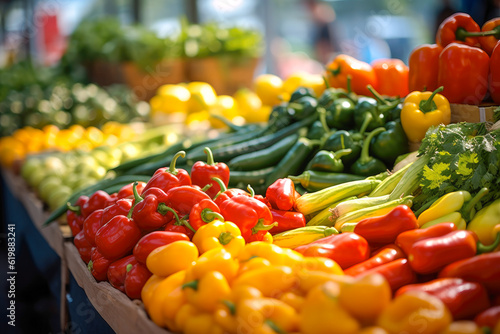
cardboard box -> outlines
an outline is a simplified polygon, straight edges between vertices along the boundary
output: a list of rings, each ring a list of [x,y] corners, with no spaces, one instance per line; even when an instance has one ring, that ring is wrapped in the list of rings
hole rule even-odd
[[[451,110],[451,123],[468,122],[472,123],[485,122],[493,122],[494,118],[494,110],[499,107],[494,105],[489,104],[476,106],[477,105],[454,104],[450,104]]]

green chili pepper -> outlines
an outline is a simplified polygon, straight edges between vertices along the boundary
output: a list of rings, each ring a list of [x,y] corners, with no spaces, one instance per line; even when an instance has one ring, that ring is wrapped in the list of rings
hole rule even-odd
[[[399,107],[398,106],[400,103],[400,99],[398,99],[391,101],[386,100],[382,97],[368,84],[368,89],[372,92],[375,98],[365,98],[357,104],[354,113],[354,118],[356,127],[360,128],[365,120],[366,114],[370,113],[373,118],[369,124],[367,128],[368,131],[372,131],[376,128],[384,126],[388,122],[392,120],[392,110]]]
[[[369,151],[371,140],[377,135],[386,130],[382,127],[374,130],[370,133],[364,141],[363,146],[360,157],[351,167],[351,173],[362,176],[371,176],[383,172],[387,169],[383,162],[369,155]]]
[[[371,142],[370,151],[373,156],[383,161],[388,166],[393,166],[397,157],[403,154],[408,153],[409,149],[407,137],[403,129],[400,121],[390,121],[385,126],[386,130],[374,137]]]
[[[316,153],[307,166],[306,169],[317,171],[334,172],[341,172],[344,170],[344,166],[341,157],[349,154],[353,151],[350,149],[344,149],[336,152],[321,150]]]
[[[281,104],[273,107],[268,122],[268,128],[273,131],[277,131],[293,123],[294,121],[295,110],[287,106],[287,104]]]

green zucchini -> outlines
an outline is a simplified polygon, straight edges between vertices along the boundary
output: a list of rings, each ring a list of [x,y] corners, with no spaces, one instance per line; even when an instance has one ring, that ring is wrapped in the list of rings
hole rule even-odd
[[[292,179],[295,183],[300,183],[307,191],[312,192],[318,191],[329,187],[348,182],[362,180],[366,178],[361,176],[351,174],[343,173],[337,173],[306,170],[302,174],[295,176],[288,175],[288,178]]]
[[[287,136],[271,146],[264,149],[241,155],[229,160],[228,165],[231,171],[236,170],[251,171],[261,169],[266,167],[275,166],[281,160],[297,141],[299,138],[299,134],[292,134],[291,136]]]

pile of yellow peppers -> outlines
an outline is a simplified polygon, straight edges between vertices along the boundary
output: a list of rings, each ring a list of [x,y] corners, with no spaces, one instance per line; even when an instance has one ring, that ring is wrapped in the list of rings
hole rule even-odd
[[[407,293],[392,299],[391,290],[386,280],[380,274],[372,274],[357,278],[345,276],[339,265],[330,259],[319,257],[304,257],[298,252],[272,244],[272,239],[245,244],[238,227],[234,223],[216,220],[200,228],[192,241],[177,241],[156,249],[147,257],[147,267],[153,274],[142,290],[142,301],[153,322],[174,332],[190,333],[302,333],[306,334],[337,333],[481,333],[473,321],[452,322],[452,316],[441,300],[426,293]]]

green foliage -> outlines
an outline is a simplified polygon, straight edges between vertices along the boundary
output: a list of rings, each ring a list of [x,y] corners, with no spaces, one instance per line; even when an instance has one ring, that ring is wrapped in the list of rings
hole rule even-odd
[[[424,206],[428,201],[452,191],[465,190],[473,194],[477,193],[481,188],[485,187],[489,188],[489,194],[483,198],[482,203],[489,202],[500,197],[500,175],[499,171],[500,149],[500,130],[488,131],[485,123],[459,123],[431,128],[427,133],[419,150],[419,157],[425,156],[430,159],[420,172],[421,178],[420,182],[421,194],[414,199],[418,206]]]

